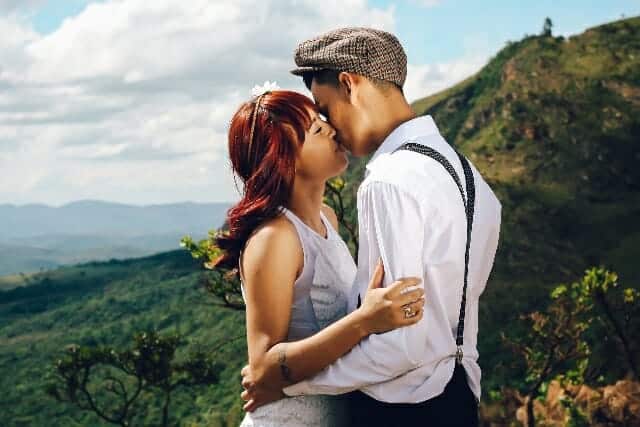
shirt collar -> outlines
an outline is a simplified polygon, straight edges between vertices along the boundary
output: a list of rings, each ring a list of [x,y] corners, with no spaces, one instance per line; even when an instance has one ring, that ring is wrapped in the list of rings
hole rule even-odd
[[[385,139],[375,152],[365,167],[369,170],[375,161],[387,154],[392,152],[408,140],[423,136],[439,133],[438,129],[433,119],[429,114],[424,116],[419,116],[403,123],[392,131]]]

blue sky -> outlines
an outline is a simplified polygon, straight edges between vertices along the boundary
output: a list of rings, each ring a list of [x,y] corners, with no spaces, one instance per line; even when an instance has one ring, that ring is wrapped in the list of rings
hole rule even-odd
[[[555,34],[577,34],[589,27],[620,18],[623,14],[628,17],[640,15],[640,0],[609,0],[605,1],[555,0],[520,1],[496,0],[367,0],[371,6],[387,9],[390,5],[395,7],[396,33],[403,43],[411,60],[418,63],[446,62],[467,54],[474,49],[483,49],[495,54],[508,40],[518,40],[525,35],[539,32],[547,15],[553,20]],[[88,0],[45,0],[33,15],[32,22],[35,29],[43,35],[58,29],[64,19],[82,11],[88,4],[101,2]]]
[[[494,54],[509,40],[518,40],[526,34],[538,33],[542,28],[545,17],[550,17],[554,24],[554,34],[573,34],[581,32],[592,26],[620,18],[623,13],[628,17],[640,14],[640,0],[610,0],[604,1],[582,0],[544,0],[530,1],[486,0],[451,0],[429,1],[411,0],[396,2],[385,0],[369,0],[372,5],[384,7],[391,3],[396,4],[396,33],[403,42],[412,61],[422,63],[449,61],[466,53],[471,49],[488,49]],[[421,3],[436,3],[432,6],[422,6]]]
[[[403,42],[412,61],[422,63],[448,61],[465,54],[471,49],[488,49],[494,54],[509,40],[518,40],[526,34],[538,33],[541,29],[545,18],[550,17],[554,24],[554,34],[573,34],[581,32],[590,27],[620,18],[623,14],[628,17],[640,14],[640,0],[610,0],[604,1],[582,0],[538,0],[534,1],[480,0],[451,0],[429,1],[412,0],[393,2],[386,0],[369,0],[372,5],[384,7],[391,3],[396,4],[396,33]],[[435,4],[432,6],[423,6],[424,3]]]
[[[84,0],[45,0],[35,11],[32,18],[32,22],[35,29],[42,34],[47,34],[56,30],[62,23],[65,18],[76,15],[82,11],[89,3],[99,3],[98,1]]]
[[[409,63],[405,89],[409,102],[447,88],[476,72],[509,41],[540,32],[546,16],[554,21],[554,34],[577,34],[590,27],[621,18],[640,15],[640,0],[577,1],[421,0],[45,0],[0,0],[0,183],[0,203],[44,203],[58,206],[75,200],[95,199],[140,205],[155,203],[233,201],[238,198],[229,168],[226,140],[228,122],[239,105],[250,97],[252,86],[275,79],[282,88],[307,92],[299,78],[290,75],[293,47],[300,41],[339,26],[365,25],[394,31],[406,49]]]

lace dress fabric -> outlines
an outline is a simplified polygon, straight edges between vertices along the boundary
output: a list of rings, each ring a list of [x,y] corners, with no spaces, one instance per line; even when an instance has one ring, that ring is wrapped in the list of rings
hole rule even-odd
[[[304,268],[294,285],[294,294],[288,336],[288,341],[299,340],[314,334],[347,314],[347,302],[356,273],[356,266],[345,243],[322,212],[321,217],[327,231],[327,237],[322,236],[309,227],[288,209],[282,208],[283,212],[296,228],[304,253]],[[347,426],[349,417],[346,399],[342,396],[308,395],[285,398],[263,406],[246,415],[239,427],[336,427]]]

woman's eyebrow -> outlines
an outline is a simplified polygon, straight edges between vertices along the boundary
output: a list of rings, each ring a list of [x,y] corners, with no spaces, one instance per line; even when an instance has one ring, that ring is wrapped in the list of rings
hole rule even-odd
[[[319,119],[319,116],[317,115],[313,117],[310,124],[308,129],[310,130]]]

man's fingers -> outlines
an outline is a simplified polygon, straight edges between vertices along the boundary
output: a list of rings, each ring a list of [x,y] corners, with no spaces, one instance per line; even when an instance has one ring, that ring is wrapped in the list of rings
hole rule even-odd
[[[423,279],[416,277],[406,277],[408,278],[403,278],[396,281],[390,286],[388,288],[388,295],[392,298],[406,291],[406,289],[417,285],[421,283]]]
[[[402,305],[404,311],[404,307],[408,307],[410,308],[412,312],[416,313],[422,309],[424,308],[424,302],[425,300],[421,298],[420,300],[415,301]]]
[[[243,377],[242,382],[241,381],[242,387],[246,390],[252,390],[255,384],[246,377]]]
[[[369,289],[373,289],[381,287],[382,285],[384,274],[384,268],[381,257],[377,263],[373,274],[369,284]]]
[[[255,401],[252,399],[251,399],[243,406],[243,410],[247,412],[252,412],[255,408]]]
[[[399,294],[394,298],[394,302],[400,305],[405,305],[419,301],[424,299],[425,291],[421,288],[417,288],[404,293]]]

